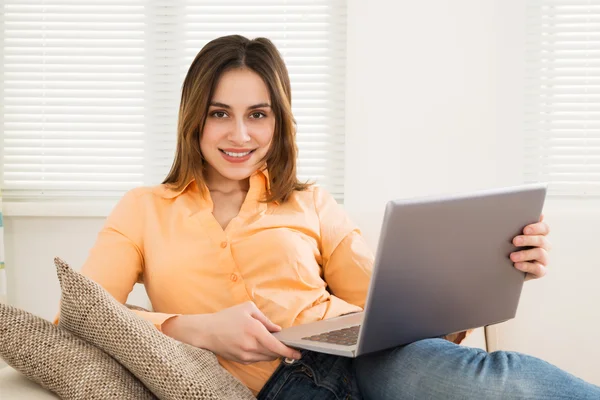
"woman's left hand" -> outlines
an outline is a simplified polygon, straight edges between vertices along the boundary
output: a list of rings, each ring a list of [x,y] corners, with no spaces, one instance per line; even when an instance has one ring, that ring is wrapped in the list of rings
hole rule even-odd
[[[523,250],[511,253],[510,257],[513,262],[515,267],[519,270],[527,273],[526,280],[541,278],[546,275],[549,258],[548,257],[548,252],[551,246],[546,237],[550,231],[549,227],[543,220],[542,214],[539,222],[526,226],[523,231],[523,235],[516,236],[513,240],[513,244],[518,247],[529,246],[534,247],[527,250]]]

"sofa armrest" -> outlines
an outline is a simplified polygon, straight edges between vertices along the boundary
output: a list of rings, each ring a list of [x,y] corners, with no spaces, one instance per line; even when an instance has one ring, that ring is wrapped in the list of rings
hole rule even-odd
[[[479,348],[488,351],[487,344],[485,328],[481,327],[474,330],[461,344],[461,345],[469,347]]]
[[[46,390],[36,383],[30,380],[20,373],[9,366],[0,368],[0,398],[3,400],[56,400],[60,398],[51,392]]]

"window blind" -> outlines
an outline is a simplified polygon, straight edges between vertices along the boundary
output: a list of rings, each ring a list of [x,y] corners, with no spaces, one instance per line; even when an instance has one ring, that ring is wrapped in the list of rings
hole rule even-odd
[[[550,181],[550,194],[558,196],[600,196],[600,3],[596,0],[529,0],[527,9],[528,31],[527,44],[526,130],[525,153],[525,181]]]
[[[281,52],[289,70],[292,86],[293,108],[298,124],[297,140],[299,148],[298,170],[300,179],[315,181],[329,190],[339,201],[343,201],[344,157],[345,0],[261,0],[254,2],[235,0],[206,1],[80,0],[4,0],[2,4],[2,121],[2,184],[5,200],[39,200],[116,198],[134,186],[159,184],[166,175],[172,163],[176,141],[177,116],[182,82],[189,66],[199,50],[209,41],[222,35],[239,34],[252,38],[262,36],[270,38]]]

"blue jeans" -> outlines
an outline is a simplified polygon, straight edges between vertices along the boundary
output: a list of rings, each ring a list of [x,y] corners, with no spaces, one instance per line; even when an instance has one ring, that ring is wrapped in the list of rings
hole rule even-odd
[[[404,346],[352,359],[304,351],[302,359],[291,363],[283,362],[258,395],[258,400],[315,400],[370,399],[374,400],[401,399],[442,399],[447,400],[462,399],[587,399],[600,400],[600,388],[573,376],[542,360],[519,353],[498,351],[493,353],[488,353],[482,350],[460,346],[443,339],[427,339]]]

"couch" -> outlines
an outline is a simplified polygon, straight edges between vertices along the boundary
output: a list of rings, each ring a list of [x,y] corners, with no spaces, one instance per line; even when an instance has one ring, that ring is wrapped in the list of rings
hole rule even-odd
[[[40,400],[55,400],[59,398],[51,392],[46,390],[37,384],[29,380],[20,373],[9,366],[0,369],[0,399],[5,400],[27,400],[31,399]]]

